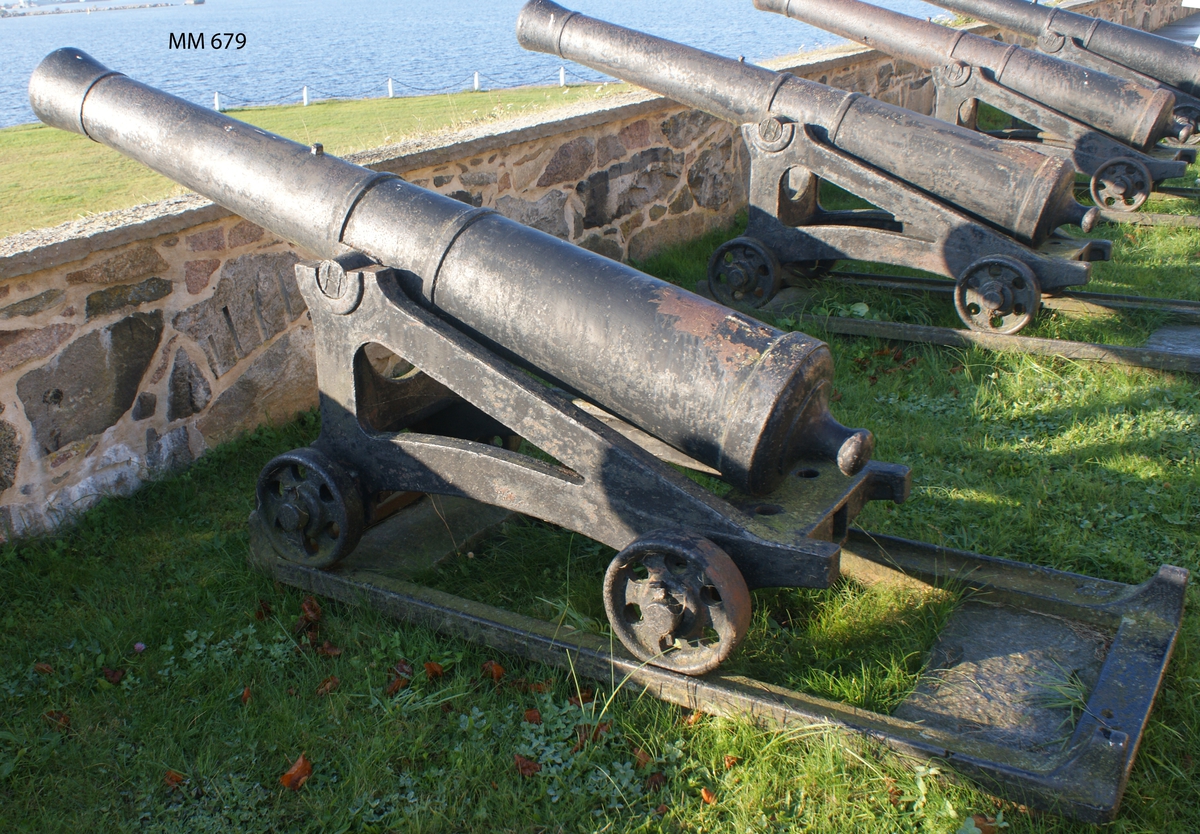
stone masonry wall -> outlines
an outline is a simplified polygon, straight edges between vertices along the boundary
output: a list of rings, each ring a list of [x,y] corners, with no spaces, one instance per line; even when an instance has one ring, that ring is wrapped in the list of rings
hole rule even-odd
[[[307,253],[193,195],[10,237],[0,242],[0,535],[49,529],[108,494],[127,494],[145,482],[185,465],[209,448],[265,422],[282,422],[317,403],[311,327],[292,269]],[[503,214],[612,258],[640,261],[660,249],[730,224],[747,199],[748,157],[735,127],[647,93],[631,93],[529,123],[484,127],[358,155],[353,161],[402,174],[414,183]],[[932,86],[925,71],[870,50],[844,47],[781,63],[800,75],[928,113],[932,107]],[[1070,6],[1114,20],[1157,28],[1180,16],[1178,0],[1090,0]],[[998,35],[991,27],[977,26],[975,32]]]

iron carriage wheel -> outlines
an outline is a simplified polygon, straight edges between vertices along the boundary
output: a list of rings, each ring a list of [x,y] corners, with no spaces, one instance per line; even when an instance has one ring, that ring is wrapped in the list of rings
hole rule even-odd
[[[701,675],[716,668],[741,644],[749,628],[752,608],[748,587],[733,561],[724,550],[703,536],[679,531],[658,531],[638,538],[614,557],[606,572],[603,589],[604,603],[610,624],[623,645],[639,660],[688,675]]]
[[[707,270],[708,284],[713,297],[719,302],[728,306],[742,304],[757,308],[765,304],[778,293],[782,286],[782,270],[776,254],[755,238],[742,236],[732,239],[718,247],[710,259]]]
[[[1091,179],[1089,188],[1091,197],[1098,207],[1119,212],[1132,212],[1138,210],[1147,201],[1153,188],[1154,183],[1148,168],[1140,160],[1128,157],[1118,157],[1106,161],[1096,170]]]
[[[296,564],[323,569],[330,567],[353,550],[361,538],[364,527],[364,505],[357,485],[351,475],[321,452],[310,447],[290,451],[271,460],[260,473],[256,491],[259,515],[277,552],[284,558]]]
[[[1040,285],[1031,268],[1025,263],[1006,256],[992,256],[980,259],[968,266],[956,280],[954,297],[956,309],[962,321],[972,330],[1007,335],[1015,334],[1034,320],[1041,303]]]

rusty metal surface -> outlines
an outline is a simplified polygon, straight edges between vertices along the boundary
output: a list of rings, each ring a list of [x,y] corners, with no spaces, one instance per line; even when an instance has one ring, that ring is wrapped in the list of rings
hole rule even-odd
[[[1186,174],[1186,162],[1153,156],[1150,151],[1163,138],[1188,140],[1195,128],[1194,120],[1175,118],[1175,96],[1154,83],[1149,85],[929,21],[886,10],[860,0],[754,0],[758,8],[801,20],[930,69],[937,92],[935,116],[948,122],[974,128],[979,100],[1034,126],[1040,131],[1002,131],[989,134],[1010,141],[1030,141],[1040,150],[1056,154],[1069,161],[1077,171],[1092,178],[1097,205],[1131,212],[1143,204],[1156,183]],[[1114,183],[1114,165],[1135,166],[1145,177],[1139,189],[1121,179]]]
[[[1148,347],[1134,347],[1081,342],[891,322],[878,322],[858,319],[804,315],[801,320],[811,323],[820,323],[828,332],[956,347],[979,346],[990,350],[1058,357],[1079,361],[1089,361],[1200,374],[1200,355]]]
[[[781,264],[804,270],[869,253],[872,260],[927,270],[965,283],[999,257],[1017,262],[1016,273],[1032,272],[1037,290],[1051,292],[1087,283],[1091,270],[1085,259],[1050,258],[1032,248],[1056,237],[1058,225],[1075,222],[1089,229],[1099,214],[1074,202],[1069,160],[1052,158],[1016,143],[1000,141],[861,96],[745,64],[573,13],[547,0],[531,0],[522,11],[516,31],[525,48],[550,52],[647,87],[740,125],[751,157],[749,221],[745,235],[716,251],[709,267],[709,285],[718,300],[762,306],[790,279]],[[824,179],[879,207],[871,210],[829,212],[818,203],[818,187]],[[964,316],[967,325],[991,331],[1021,326],[1030,319],[1003,301],[996,316]],[[1033,310],[1036,303],[1016,302]]]
[[[1186,322],[1200,322],[1200,302],[1184,300],[1073,291],[1061,295],[1041,297],[1041,306],[1071,314],[1104,316],[1126,311],[1139,310],[1165,313],[1171,319]],[[834,271],[815,279],[808,279],[809,283],[827,279],[858,286],[897,290],[952,294],[956,286],[944,280],[911,276]]]
[[[1146,150],[1168,135],[1179,138],[1173,119],[1174,96],[1167,91],[1064,61],[1030,50],[885,9],[860,0],[755,0],[756,8],[784,15],[867,45],[928,69],[950,67],[956,81],[963,66],[973,68],[1002,88],[1047,107],[1139,150]],[[939,85],[939,97],[949,92]],[[951,80],[944,73],[943,84]]]
[[[774,727],[821,725],[866,734],[906,754],[941,761],[995,793],[1033,807],[1094,822],[1110,821],[1116,814],[1153,701],[1172,652],[1181,621],[1186,571],[1167,567],[1141,586],[1130,586],[853,530],[847,539],[845,572],[865,582],[967,583],[976,600],[1012,606],[1032,616],[1051,616],[1076,620],[1085,645],[1094,646],[1097,630],[1113,636],[1088,695],[1085,715],[1075,722],[1064,744],[1058,727],[1048,743],[1008,743],[862,710],[749,679],[714,672],[695,678],[640,662],[610,640],[407,583],[387,575],[389,562],[354,561],[328,572],[287,563],[275,556],[252,514],[252,559],[282,582],[349,603],[368,605],[389,616],[591,677],[607,685],[638,688],[664,700],[714,714],[739,716]],[[1006,648],[1037,652],[1047,647],[1026,643]],[[1063,645],[1062,634],[1054,634],[1049,649]],[[1003,676],[996,680],[1002,686],[1022,683]],[[1025,719],[1020,709],[1010,715],[1018,724]]]
[[[1194,107],[1200,106],[1195,96],[1200,95],[1200,51],[1148,32],[1061,9],[1020,0],[931,0],[934,4],[1036,39],[1036,49],[1092,68],[1140,81],[1156,82],[1176,95],[1179,104]]]
[[[726,58],[572,12],[548,0],[532,0],[521,10],[516,35],[524,48],[558,55],[639,85],[736,124],[755,124],[773,119],[784,123],[780,137],[771,132],[763,138],[768,148],[787,139],[791,130],[811,129],[830,146],[992,224],[1023,241],[1039,243],[1059,225],[1080,221],[1085,213],[1070,196],[1068,166],[1059,161],[1049,161],[1032,150],[1007,144],[864,96]]]
[[[833,364],[826,345],[799,333],[784,333],[635,270],[500,216],[326,155],[115,74],[77,50],[65,48],[46,57],[31,79],[31,100],[49,123],[75,125],[63,114],[78,114],[85,133],[321,256],[346,260],[302,276],[302,284],[320,290],[316,303],[348,319],[386,318],[390,305],[373,282],[371,298],[364,298],[362,272],[351,286],[337,275],[374,261],[396,268],[395,289],[498,353],[579,394],[719,471],[732,483],[750,491],[767,492],[783,478],[791,462],[816,453],[841,461],[847,474],[870,458],[870,434],[840,427],[826,409]],[[98,79],[89,85],[59,82],[81,74]]]

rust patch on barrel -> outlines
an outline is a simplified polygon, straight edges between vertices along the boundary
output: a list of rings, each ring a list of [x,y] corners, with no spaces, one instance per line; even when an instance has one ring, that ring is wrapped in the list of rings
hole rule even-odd
[[[673,287],[665,287],[657,291],[654,301],[660,314],[673,318],[672,326],[679,331],[698,338],[728,370],[734,370],[751,366],[760,361],[764,352],[781,333],[770,327],[723,307]]]

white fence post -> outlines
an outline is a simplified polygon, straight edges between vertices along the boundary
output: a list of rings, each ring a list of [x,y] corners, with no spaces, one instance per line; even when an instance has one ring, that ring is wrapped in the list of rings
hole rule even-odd
[[[565,71],[565,67],[560,66],[559,73],[559,81],[560,87],[566,87]]]
[[[302,89],[302,96],[303,106],[308,106],[309,102],[308,87],[304,86]]]
[[[387,80],[387,92],[388,98],[394,98],[393,79],[389,77]]]
[[[219,96],[219,92],[214,92],[213,102],[213,108],[220,113],[222,109]]]
[[[480,75],[477,70],[474,74],[474,91],[480,91]]]

